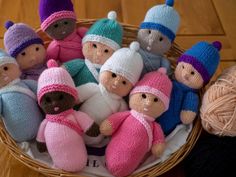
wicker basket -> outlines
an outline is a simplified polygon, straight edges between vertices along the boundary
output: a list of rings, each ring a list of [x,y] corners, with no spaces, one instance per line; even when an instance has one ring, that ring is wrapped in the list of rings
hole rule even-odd
[[[165,161],[143,171],[137,174],[131,176],[139,177],[150,176],[158,176],[168,171],[175,166],[184,159],[187,154],[188,154],[195,144],[200,135],[202,129],[199,117],[194,123],[193,128],[191,132],[188,137],[186,144],[182,146],[179,150],[174,153]],[[81,175],[77,175],[69,173],[59,170],[53,169],[44,164],[37,161],[33,159],[27,154],[20,150],[15,142],[9,135],[5,129],[3,123],[0,123],[0,139],[2,143],[4,143],[12,155],[18,160],[30,168],[43,174],[49,176],[77,177],[82,177]],[[124,46],[128,46],[132,41],[136,40],[138,28],[137,26],[133,26],[126,24],[122,24],[124,29],[124,33],[123,42]],[[171,62],[173,69],[176,65],[176,59],[181,55],[183,51],[177,44],[173,44],[171,49],[166,55]],[[90,27],[96,20],[89,20],[81,20],[77,22],[77,26]],[[51,39],[43,32],[41,30],[37,30],[37,32],[41,37],[44,41],[46,46],[47,47]]]

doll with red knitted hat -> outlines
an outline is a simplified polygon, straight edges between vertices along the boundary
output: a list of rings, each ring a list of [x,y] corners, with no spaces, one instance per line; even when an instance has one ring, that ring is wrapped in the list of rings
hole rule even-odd
[[[115,176],[121,177],[129,175],[137,168],[144,158],[147,153],[151,150],[155,156],[160,157],[165,149],[165,140],[163,132],[160,125],[155,122],[155,119],[168,109],[169,105],[169,99],[172,87],[172,83],[166,74],[166,69],[161,67],[158,71],[154,71],[147,74],[137,84],[130,94],[129,105],[131,110],[129,111],[116,113],[111,116],[101,124],[100,129],[101,133],[108,136],[112,134],[111,140],[108,145],[106,151],[106,164],[109,171]]]
[[[38,82],[38,89],[37,94],[38,98],[38,102],[41,107],[46,114],[46,117],[40,126],[37,137],[38,147],[40,151],[43,151],[43,143],[46,143],[47,148],[50,155],[53,161],[55,167],[62,169],[66,171],[74,172],[79,171],[84,168],[87,162],[87,153],[85,145],[83,140],[82,135],[92,127],[93,121],[87,114],[73,110],[73,107],[78,97],[78,94],[73,81],[68,72],[64,69],[57,66],[56,60],[48,60],[48,67],[41,75]]]
[[[195,118],[198,112],[199,102],[199,98],[198,93],[201,88],[209,82],[211,78],[214,74],[217,68],[220,61],[220,57],[219,52],[221,48],[221,42],[216,41],[212,43],[204,42],[199,42],[186,51],[178,60],[177,66],[175,70],[175,79],[173,82],[173,89],[171,95],[170,103],[170,107],[158,120],[163,129],[166,136],[173,131],[177,125],[181,123],[186,124],[191,124]]]
[[[83,58],[82,47],[82,39],[87,31],[85,27],[76,28],[76,17],[71,0],[40,0],[39,9],[40,18],[41,22],[41,29],[49,35],[53,40],[49,45],[47,49],[47,58],[50,59],[52,58],[62,63],[69,61],[76,58]]]

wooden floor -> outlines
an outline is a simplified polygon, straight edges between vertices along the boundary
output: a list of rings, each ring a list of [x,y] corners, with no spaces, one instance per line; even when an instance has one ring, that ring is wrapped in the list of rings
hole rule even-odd
[[[198,41],[204,40],[205,41],[210,41],[218,40],[222,42],[223,46],[221,53],[221,63],[216,74],[217,75],[225,68],[230,66],[236,64],[236,0],[176,0],[175,8],[179,11],[181,18],[181,26],[177,36],[176,41],[180,46],[186,49]],[[85,0],[73,0],[75,9],[79,18],[98,18],[105,17],[108,11],[113,10],[117,11],[120,21],[138,26],[142,20],[147,9],[154,5],[165,2],[162,0]],[[37,9],[38,5],[38,0],[0,0],[0,47],[3,48],[3,43],[2,41],[5,30],[4,25],[5,20],[11,20],[15,22],[22,22],[27,23],[37,29],[40,25]],[[11,157],[4,146],[0,143],[0,177],[43,177],[43,176],[22,165]],[[182,166],[179,166],[163,176],[164,177],[183,177]]]

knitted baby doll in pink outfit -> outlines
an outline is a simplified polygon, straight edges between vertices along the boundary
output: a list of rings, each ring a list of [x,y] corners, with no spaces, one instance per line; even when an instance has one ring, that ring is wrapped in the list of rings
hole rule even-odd
[[[55,60],[48,60],[48,67],[41,75],[38,82],[38,89],[37,94],[38,98],[38,102],[43,110],[46,114],[46,117],[40,126],[37,137],[38,147],[41,152],[43,143],[46,143],[47,148],[50,155],[53,161],[55,167],[62,169],[66,171],[74,172],[79,171],[85,167],[87,160],[87,153],[85,145],[82,137],[83,133],[87,131],[93,125],[93,121],[87,114],[80,112],[74,111],[73,108],[78,97],[77,91],[74,84],[72,79],[67,71],[62,68],[58,67]]]
[[[172,83],[166,74],[166,68],[161,68],[157,71],[151,72],[145,75],[143,79],[138,82],[135,88],[131,91],[130,96],[129,105],[131,109],[130,111],[116,113],[111,116],[101,124],[100,129],[101,133],[105,135],[112,135],[111,140],[106,149],[106,164],[109,171],[115,176],[121,177],[126,176],[132,173],[144,159],[145,155],[151,150],[155,156],[160,157],[165,149],[165,140],[163,132],[160,125],[155,122],[155,118],[159,116],[169,108],[169,99],[172,88]]]
[[[53,58],[59,62],[62,63],[78,58],[84,58],[82,51],[82,39],[87,31],[87,28],[83,28],[81,27],[77,29],[76,26],[76,17],[71,0],[40,0],[39,11],[41,22],[41,29],[49,35],[53,40],[49,45],[47,49],[47,58],[49,59]]]

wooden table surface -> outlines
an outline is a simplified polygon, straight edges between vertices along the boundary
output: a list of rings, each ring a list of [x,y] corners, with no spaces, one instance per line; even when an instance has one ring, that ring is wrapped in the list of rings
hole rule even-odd
[[[181,17],[181,26],[176,38],[176,42],[182,47],[186,49],[197,42],[202,40],[211,42],[215,40],[218,40],[222,42],[223,47],[221,51],[221,63],[216,73],[215,77],[220,74],[223,69],[235,64],[236,64],[236,0],[176,0],[175,7],[179,12]],[[117,11],[119,21],[135,25],[139,25],[143,19],[147,9],[154,5],[159,4],[164,2],[164,0],[86,0],[73,0],[75,10],[78,18],[83,19],[101,18],[106,16],[108,11],[113,10]],[[4,24],[6,20],[11,20],[15,22],[23,22],[28,24],[37,29],[40,25],[39,18],[37,10],[38,6],[38,0],[0,0],[0,48],[3,48],[3,36],[5,31]],[[0,143],[0,177],[45,177],[21,164],[10,155],[4,145]],[[161,177],[184,177],[182,165],[179,165],[166,174]]]

